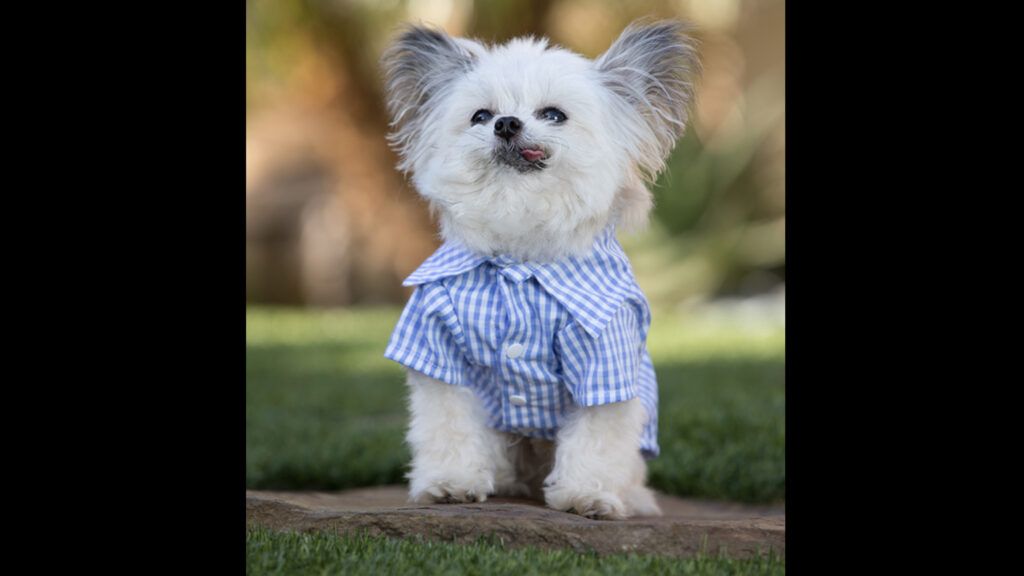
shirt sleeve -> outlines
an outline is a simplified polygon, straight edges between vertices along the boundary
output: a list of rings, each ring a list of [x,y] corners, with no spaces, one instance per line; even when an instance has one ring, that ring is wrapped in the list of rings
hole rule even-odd
[[[625,401],[637,397],[639,373],[644,350],[642,319],[636,307],[627,301],[598,336],[592,336],[575,323],[571,323],[559,333],[556,340],[563,377],[575,402],[583,407]]]
[[[464,375],[468,364],[464,352],[464,336],[447,291],[439,282],[418,286],[407,304],[391,337],[384,356],[402,365],[449,384],[463,385],[466,380]]]

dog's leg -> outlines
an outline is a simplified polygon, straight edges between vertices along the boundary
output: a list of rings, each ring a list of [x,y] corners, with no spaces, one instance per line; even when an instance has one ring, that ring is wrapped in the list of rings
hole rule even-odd
[[[507,436],[488,427],[484,408],[479,400],[470,389],[441,382],[414,371],[409,371],[410,404],[411,420],[406,438],[411,448],[413,457],[411,471],[408,475],[410,482],[410,500],[421,503],[440,502],[464,502],[483,501],[497,489],[514,484],[515,477],[514,467],[508,456]]]
[[[576,409],[558,433],[554,468],[545,481],[545,502],[552,508],[595,518],[621,519],[636,515],[659,515],[660,511],[650,490],[644,485],[646,478],[646,467],[639,449],[645,414],[639,399],[629,401]]]
[[[647,474],[647,466],[642,456],[633,461],[633,468],[634,472],[632,480],[623,493],[622,499],[626,507],[628,516],[661,516],[662,512],[651,489],[646,486]]]

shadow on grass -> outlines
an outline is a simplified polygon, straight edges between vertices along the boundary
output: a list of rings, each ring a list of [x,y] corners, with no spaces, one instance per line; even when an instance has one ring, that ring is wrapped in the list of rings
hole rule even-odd
[[[402,440],[407,418],[403,370],[381,357],[382,350],[378,344],[333,342],[290,345],[249,345],[246,357],[246,481],[248,488],[329,490],[402,482],[410,455]],[[659,433],[662,455],[650,463],[650,483],[659,490],[678,495],[755,502],[775,502],[785,499],[784,404],[783,360],[739,358],[656,364],[660,386]]]

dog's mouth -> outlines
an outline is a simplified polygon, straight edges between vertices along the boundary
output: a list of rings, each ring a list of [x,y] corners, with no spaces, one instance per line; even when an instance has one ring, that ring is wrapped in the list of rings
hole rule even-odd
[[[550,154],[542,145],[510,142],[497,147],[493,153],[496,160],[521,172],[540,171],[547,167],[546,160],[550,159]]]
[[[521,156],[526,160],[530,162],[535,162],[544,159],[546,156],[546,152],[539,148],[524,148],[520,150]]]

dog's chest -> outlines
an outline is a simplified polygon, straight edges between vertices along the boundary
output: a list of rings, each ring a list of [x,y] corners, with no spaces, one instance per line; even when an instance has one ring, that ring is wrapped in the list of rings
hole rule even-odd
[[[568,312],[556,299],[546,292],[538,281],[518,266],[501,267],[488,264],[446,284],[456,314],[463,331],[467,358],[473,365],[490,368],[519,379],[551,381],[559,379],[558,370],[557,336],[572,320]]]

